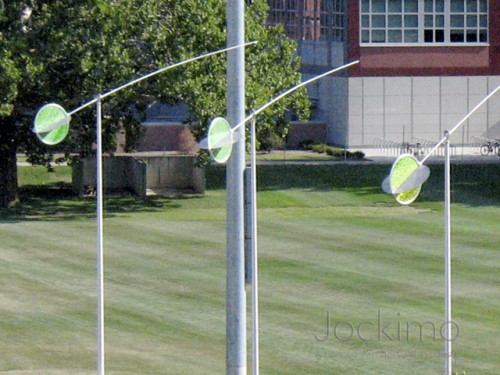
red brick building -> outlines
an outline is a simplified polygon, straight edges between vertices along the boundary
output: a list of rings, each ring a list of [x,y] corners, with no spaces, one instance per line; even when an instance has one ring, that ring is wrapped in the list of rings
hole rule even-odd
[[[352,147],[371,146],[380,139],[396,141],[418,139],[437,140],[485,96],[500,84],[500,1],[494,0],[270,0],[270,24],[284,23],[288,35],[297,40],[303,63],[302,69],[305,79],[346,62],[360,59],[360,64],[341,76],[324,79],[310,89],[310,95],[318,104],[315,121],[322,120],[327,126],[328,142]],[[476,137],[500,138],[500,97],[495,97],[469,119],[462,132],[455,133],[453,143],[473,143]]]

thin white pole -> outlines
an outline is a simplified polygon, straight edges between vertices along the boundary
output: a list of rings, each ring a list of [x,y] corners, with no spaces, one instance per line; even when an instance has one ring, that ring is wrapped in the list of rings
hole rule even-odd
[[[251,204],[251,225],[252,287],[252,334],[253,338],[252,343],[252,375],[259,375],[259,329],[258,274],[258,250],[257,227],[257,183],[256,160],[256,116],[274,103],[298,89],[305,86],[310,83],[347,68],[359,63],[359,60],[339,67],[305,81],[298,85],[293,87],[279,95],[253,112],[240,123],[233,128],[233,131],[237,129],[250,120],[251,143],[250,158],[251,168],[250,172],[251,186],[250,198]]]
[[[445,131],[445,160],[445,205],[444,209],[445,219],[445,252],[444,256],[445,262],[445,320],[445,326],[446,326],[444,339],[445,375],[452,375],[452,348],[451,331],[452,327],[451,306],[451,206],[450,159],[450,144],[449,133]]]
[[[96,163],[96,187],[97,209],[97,311],[97,334],[98,338],[97,357],[97,367],[98,375],[104,375],[105,370],[104,345],[104,283],[103,260],[103,170],[102,147],[102,99],[99,94],[96,98],[97,138],[96,144],[97,148]]]
[[[234,253],[233,246],[240,246],[239,237],[242,218],[238,210],[243,204],[240,200],[240,190],[244,169],[244,152],[245,138],[243,125],[248,121],[255,120],[257,115],[279,100],[300,88],[315,81],[359,63],[359,60],[346,64],[314,77],[295,86],[282,93],[253,112],[245,118],[237,111],[244,99],[239,100],[241,94],[238,89],[244,88],[244,76],[237,78],[245,61],[237,62],[232,59],[232,54],[228,54],[228,120],[230,124],[237,123],[230,129],[234,134],[233,139],[237,139],[235,150],[228,162],[227,169],[227,217],[228,223],[227,274],[227,293],[226,346],[227,374],[246,374],[246,366],[240,365],[241,372],[237,372],[235,363],[243,354],[244,349],[243,338],[245,334],[242,327],[238,328],[236,324],[244,323],[245,318],[241,317],[238,322],[234,322],[242,310],[238,309],[237,305],[243,305],[244,290],[240,289],[240,270],[244,274],[244,263],[240,258],[240,251]],[[251,176],[252,184],[250,197],[253,196],[251,210],[255,210],[251,220],[252,246],[252,258],[255,252],[255,259],[252,259],[252,295],[254,322],[254,374],[258,373],[258,289],[257,264],[256,181],[256,171],[255,154],[252,154]],[[240,14],[235,10],[240,0],[230,0],[227,7],[228,13]],[[252,152],[255,153],[255,139],[252,139]],[[205,139],[200,142],[201,145],[207,145],[209,141]],[[230,34],[228,21],[228,40]],[[255,126],[253,122],[252,127],[255,133]],[[235,121],[238,114],[239,120]],[[242,358],[239,363],[244,363]],[[231,24],[232,29],[236,26]],[[244,237],[244,231],[241,232]],[[240,242],[244,243],[244,239]]]
[[[208,53],[182,61],[172,65],[162,68],[124,84],[105,93],[99,95],[68,113],[68,117],[96,103],[97,131],[97,143],[96,167],[97,171],[96,180],[97,216],[97,278],[98,290],[97,313],[98,317],[97,326],[97,332],[98,336],[97,343],[97,361],[98,375],[104,375],[104,294],[103,251],[103,175],[102,171],[103,167],[102,162],[102,100],[111,95],[130,86],[140,82],[153,76],[188,63],[214,55],[229,51],[236,52],[238,56],[244,56],[244,51],[236,51],[243,47],[258,43],[255,41],[243,43],[243,39],[238,38],[239,43],[220,50]],[[237,354],[230,358],[237,358],[236,362],[243,363],[242,370],[246,369],[245,365],[244,350],[244,323],[239,323],[238,327],[239,331],[236,335],[239,341]],[[244,90],[241,89],[239,79],[236,79],[235,88],[242,92],[238,97],[244,99]],[[244,312],[245,306],[243,302],[239,311]],[[243,116],[236,116],[236,121],[239,121]],[[238,291],[238,292],[244,302],[244,295]],[[239,317],[235,321],[241,320],[241,312]],[[241,68],[242,76],[245,70]],[[237,104],[243,108],[244,104]],[[244,163],[244,153],[243,155],[243,165]],[[244,280],[243,287],[239,289],[244,289]]]
[[[259,375],[259,336],[258,283],[258,269],[257,224],[257,203],[256,160],[256,120],[254,115],[251,121],[251,188],[251,208],[252,212],[251,217],[252,223],[251,227],[252,261],[252,319],[253,327],[252,332],[253,336],[252,345],[252,371],[253,375]]]
[[[444,300],[445,318],[444,353],[445,359],[444,370],[445,375],[452,375],[452,335],[451,298],[451,208],[451,204],[450,163],[450,136],[474,114],[479,108],[500,91],[500,84],[480,102],[460,121],[450,130],[445,132],[444,136],[427,154],[419,163],[421,165],[445,143],[445,194],[444,203],[445,235],[445,252],[444,256],[445,260],[445,285]]]

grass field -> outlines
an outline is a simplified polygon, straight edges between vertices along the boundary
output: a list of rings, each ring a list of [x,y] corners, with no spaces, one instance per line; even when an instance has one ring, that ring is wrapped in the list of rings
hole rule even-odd
[[[422,199],[410,207],[401,207],[369,183],[362,187],[269,189],[259,192],[259,212],[261,374],[443,374],[441,327],[443,323],[443,205],[434,199]],[[129,196],[106,198],[105,239],[106,374],[225,374],[225,191],[209,190],[205,197],[153,198],[142,201]],[[96,362],[96,229],[94,200],[72,198],[68,193],[66,171],[59,170],[61,183],[42,176],[33,187],[31,171],[21,171],[24,206],[12,212],[2,212],[0,223],[0,374],[36,375],[95,374]],[[453,274],[454,366],[460,375],[499,374],[498,337],[500,333],[499,244],[499,197],[481,198],[481,191],[462,191],[458,183],[453,189],[462,199],[452,207]]]

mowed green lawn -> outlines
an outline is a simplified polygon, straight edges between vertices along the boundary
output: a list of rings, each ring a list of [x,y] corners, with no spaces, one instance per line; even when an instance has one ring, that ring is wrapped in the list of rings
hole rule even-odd
[[[261,374],[443,374],[441,327],[444,323],[443,218],[442,203],[421,200],[410,207],[401,207],[374,187],[355,189],[283,189],[258,192]],[[225,191],[209,190],[205,197],[160,198],[143,201],[128,197],[106,199],[105,242],[106,374],[225,374]],[[96,374],[96,229],[94,200],[56,197],[62,187],[56,187],[41,200],[33,196],[14,214],[1,213],[0,233],[0,374],[39,375]],[[477,199],[473,206],[463,203],[452,205],[454,367],[461,375],[498,374],[498,338],[500,333],[499,214],[498,199]],[[248,288],[248,335],[250,351],[250,292]]]

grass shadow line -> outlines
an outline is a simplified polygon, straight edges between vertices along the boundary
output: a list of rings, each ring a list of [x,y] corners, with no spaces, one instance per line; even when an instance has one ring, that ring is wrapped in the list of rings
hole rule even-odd
[[[58,182],[44,185],[28,185],[20,187],[19,192],[20,205],[9,209],[0,209],[0,223],[13,223],[25,221],[58,221],[77,220],[96,217],[96,196],[88,196],[80,197],[74,194],[69,183]],[[199,198],[182,195],[172,197],[154,196],[149,196],[142,198],[128,194],[106,194],[104,198],[104,215],[108,218],[113,216],[139,212],[158,212],[181,207],[176,201],[183,199],[190,199]]]

